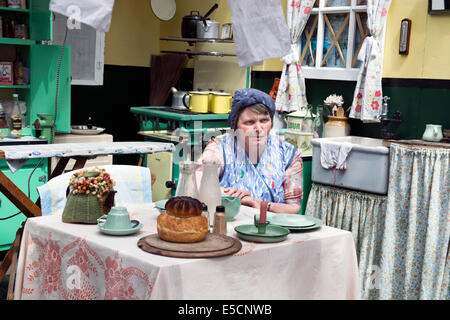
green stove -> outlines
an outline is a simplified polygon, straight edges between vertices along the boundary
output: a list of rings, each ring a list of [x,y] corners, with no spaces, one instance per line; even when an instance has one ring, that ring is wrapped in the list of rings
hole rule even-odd
[[[201,154],[210,137],[222,134],[227,130],[229,130],[228,119],[229,114],[197,113],[186,110],[182,110],[164,106],[143,106],[139,107],[131,107],[130,112],[135,115],[140,125],[140,131],[137,133],[143,136],[145,140],[151,141],[170,142],[176,145],[183,142],[190,148],[190,160],[196,160],[195,156]],[[154,191],[154,201],[162,200],[167,193],[165,185],[161,180],[155,183],[154,189],[163,189],[155,192],[161,196],[156,196]],[[172,161],[171,175],[162,179],[172,180],[175,186],[178,180],[179,172],[178,162]],[[148,160],[146,155],[144,161],[149,167],[159,165],[154,162],[161,162],[161,154],[149,156],[156,158]],[[181,154],[180,158],[186,159],[189,155]]]

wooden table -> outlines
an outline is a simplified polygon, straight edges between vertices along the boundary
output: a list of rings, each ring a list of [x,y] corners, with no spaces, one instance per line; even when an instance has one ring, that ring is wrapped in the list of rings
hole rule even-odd
[[[72,170],[83,168],[88,159],[101,155],[128,154],[141,154],[165,151],[174,151],[174,145],[170,143],[144,142],[137,142],[77,143],[43,145],[37,144],[20,145],[0,147],[0,159],[5,159],[9,161],[38,158],[44,158],[59,157],[60,159],[49,178],[50,179],[63,173],[70,159],[75,159],[75,163]],[[12,182],[4,173],[0,171],[0,191],[28,218],[41,216],[40,202],[39,200],[35,203]],[[17,255],[23,230],[23,223],[22,227],[17,231],[15,239],[10,249],[5,256],[0,267],[0,282],[3,278],[11,265],[10,278],[8,292],[8,298],[12,298],[12,285],[14,282],[14,273],[16,265]]]

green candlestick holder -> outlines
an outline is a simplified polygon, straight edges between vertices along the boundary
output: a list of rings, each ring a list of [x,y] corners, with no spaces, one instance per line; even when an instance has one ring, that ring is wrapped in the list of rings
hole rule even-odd
[[[266,229],[270,222],[271,221],[267,221],[264,223],[260,223],[259,218],[258,219],[256,215],[254,217],[254,223],[258,230],[258,234],[264,234],[266,233]]]

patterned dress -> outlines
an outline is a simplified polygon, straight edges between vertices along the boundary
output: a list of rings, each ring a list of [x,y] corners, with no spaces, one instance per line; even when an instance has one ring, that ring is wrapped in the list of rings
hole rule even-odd
[[[251,163],[243,148],[234,135],[225,134],[209,141],[202,156],[201,160],[216,160],[220,165],[220,185],[225,188],[231,187],[249,191],[253,198],[262,199],[272,202],[301,204],[302,194],[302,175],[303,165],[300,151],[290,144],[284,141],[275,135],[269,135],[265,148],[259,159],[259,162],[255,165]]]

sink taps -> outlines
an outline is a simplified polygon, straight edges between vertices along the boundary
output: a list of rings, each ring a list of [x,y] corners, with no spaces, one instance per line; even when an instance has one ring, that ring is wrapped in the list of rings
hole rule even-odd
[[[386,96],[383,97],[384,102],[382,106],[382,111],[380,117],[380,119],[387,119],[388,117],[388,105],[387,101],[390,100],[390,97]]]

